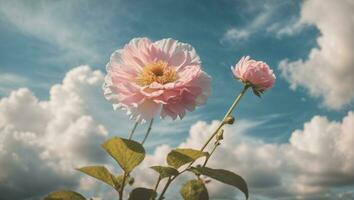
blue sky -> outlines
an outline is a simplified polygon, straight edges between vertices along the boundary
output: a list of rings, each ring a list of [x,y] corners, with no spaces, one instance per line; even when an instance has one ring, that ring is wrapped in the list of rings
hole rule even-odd
[[[316,17],[326,12],[331,3],[327,0],[320,7],[317,0],[310,0],[305,6],[303,1],[283,1],[279,0],[265,1],[226,0],[218,1],[187,0],[141,1],[133,1],[1,1],[0,16],[0,97],[4,103],[1,117],[7,123],[0,123],[1,130],[5,130],[5,126],[11,123],[6,114],[8,110],[16,110],[10,105],[6,108],[5,101],[11,101],[10,94],[20,88],[28,88],[39,102],[48,102],[52,99],[50,91],[54,84],[66,85],[62,81],[69,71],[80,65],[89,65],[90,69],[84,72],[92,76],[91,71],[98,70],[105,74],[105,67],[111,53],[135,37],[147,37],[153,40],[171,37],[194,46],[202,61],[204,70],[213,78],[212,84],[213,92],[206,105],[189,114],[185,120],[173,122],[158,122],[147,145],[148,152],[153,153],[159,145],[165,143],[172,147],[176,147],[190,135],[189,128],[198,121],[210,122],[221,118],[234,97],[241,89],[242,85],[232,79],[230,68],[241,57],[248,54],[255,59],[267,62],[273,69],[277,77],[275,86],[260,99],[248,92],[237,109],[236,118],[244,127],[247,140],[262,141],[262,144],[281,145],[288,145],[293,132],[298,129],[306,132],[303,124],[310,121],[316,116],[328,117],[327,123],[341,122],[353,108],[352,104],[354,96],[352,91],[344,92],[337,88],[344,84],[349,85],[353,83],[353,56],[345,52],[353,52],[352,39],[347,34],[353,27],[353,21],[341,22],[346,27],[333,32],[338,38],[325,37],[332,34],[327,27],[336,25],[325,17],[321,20]],[[110,135],[114,132],[129,132],[130,126],[124,113],[113,113],[111,106],[104,98],[98,82],[94,92],[86,91],[82,93],[87,103],[84,114],[92,116],[94,121],[106,128]],[[333,39],[342,51],[343,63],[330,63],[323,66],[312,66],[321,58],[326,59],[325,51],[330,43],[325,42]],[[336,19],[352,17],[353,5],[350,1],[342,1],[328,14]],[[335,190],[334,194],[350,191],[346,187],[354,183],[350,181],[342,187],[331,184],[325,188],[331,191]],[[258,188],[255,198],[276,198],[270,193]],[[42,195],[44,191],[31,194],[24,193],[19,199],[33,195]],[[311,80],[299,78],[302,73],[310,74]],[[321,88],[321,78],[324,86],[329,82],[334,88]],[[161,127],[167,124],[176,127],[175,131]],[[339,99],[327,97],[327,91],[337,95]],[[4,186],[0,191],[12,194],[12,190]],[[318,54],[310,56],[313,49],[320,49]],[[313,69],[323,67],[324,75]],[[75,188],[76,182],[72,181],[68,185]],[[319,8],[310,15],[308,10]],[[3,132],[3,143],[8,136]],[[294,83],[297,87],[290,88]],[[324,42],[318,41],[321,37]],[[51,189],[59,187],[54,185]]]
[[[320,107],[318,100],[309,98],[304,90],[291,91],[288,84],[280,76],[277,66],[280,60],[287,58],[291,60],[305,59],[308,53],[316,44],[316,37],[320,33],[313,27],[309,27],[294,37],[277,38],[275,34],[264,31],[256,32],[245,41],[223,41],[223,36],[229,28],[247,26],[253,19],[256,12],[268,12],[269,18],[274,23],[281,23],[299,15],[299,5],[296,1],[274,2],[264,5],[260,2],[254,5],[241,1],[225,1],[221,3],[213,1],[202,2],[178,1],[154,1],[153,3],[141,1],[123,2],[108,2],[103,3],[95,1],[83,2],[36,3],[24,2],[18,4],[28,9],[22,16],[26,20],[34,15],[39,20],[26,28],[13,26],[9,20],[2,18],[1,33],[1,50],[3,57],[1,61],[1,73],[18,75],[29,81],[13,85],[8,83],[9,87],[28,87],[41,99],[48,99],[48,89],[54,84],[60,82],[68,70],[78,65],[87,64],[93,68],[103,71],[110,55],[114,50],[120,48],[131,39],[135,37],[148,37],[154,40],[170,37],[192,44],[196,49],[202,60],[205,71],[213,77],[213,93],[206,107],[201,110],[207,109],[211,113],[202,119],[209,120],[219,118],[230,102],[223,99],[232,99],[242,87],[233,81],[229,68],[243,55],[249,55],[256,59],[265,61],[273,68],[278,78],[275,87],[260,100],[249,94],[239,111],[240,116],[248,118],[272,114],[287,114],[283,122],[284,127],[293,129],[301,127],[304,121],[309,119],[315,114],[327,115],[332,119],[339,119],[346,114],[347,109],[337,112],[332,112]],[[42,26],[53,26],[54,31],[36,31]],[[267,6],[274,6],[277,12],[265,11]],[[62,11],[52,13],[42,8],[46,7]],[[49,19],[45,17],[53,18],[54,24],[39,21]],[[286,134],[284,129],[271,131]],[[9,92],[5,89],[0,96],[6,96]],[[81,48],[87,49],[87,52],[80,52]]]

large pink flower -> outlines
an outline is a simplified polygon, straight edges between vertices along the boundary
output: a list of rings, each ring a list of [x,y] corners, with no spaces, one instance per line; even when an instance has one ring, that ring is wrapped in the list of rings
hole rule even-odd
[[[146,38],[135,38],[125,45],[123,49],[119,49],[113,53],[107,66],[107,74],[103,88],[104,88],[105,97],[112,102],[115,108],[120,108],[127,111],[130,116],[138,121],[152,119],[157,113],[163,118],[168,116],[175,120],[178,116],[182,119],[187,111],[193,111],[196,107],[205,103],[210,92],[210,78],[201,68],[201,61],[194,48],[188,44],[179,42],[173,39],[164,39],[154,42]]]
[[[235,77],[244,83],[247,84],[251,85],[255,92],[259,92],[261,93],[266,90],[272,87],[274,83],[276,78],[273,72],[267,64],[261,61],[257,61],[253,60],[248,56],[246,57],[242,57],[238,63],[233,67],[231,67],[231,69]]]

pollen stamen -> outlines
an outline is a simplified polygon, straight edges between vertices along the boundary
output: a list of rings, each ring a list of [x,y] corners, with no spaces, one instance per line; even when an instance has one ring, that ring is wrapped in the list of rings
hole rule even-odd
[[[148,64],[144,66],[143,71],[138,75],[137,82],[138,84],[143,86],[148,85],[154,82],[160,83],[161,84],[165,84],[177,80],[177,75],[176,71],[172,68],[167,65],[169,64],[163,61],[156,61],[158,62],[153,62]]]

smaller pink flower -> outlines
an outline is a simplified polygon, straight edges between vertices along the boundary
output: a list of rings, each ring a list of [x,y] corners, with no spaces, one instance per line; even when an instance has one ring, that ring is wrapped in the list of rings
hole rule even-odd
[[[276,78],[273,72],[270,68],[265,62],[252,60],[249,56],[245,56],[247,57],[242,57],[238,63],[233,67],[231,67],[234,76],[242,82],[251,86],[253,89],[256,95],[258,95],[273,86]]]

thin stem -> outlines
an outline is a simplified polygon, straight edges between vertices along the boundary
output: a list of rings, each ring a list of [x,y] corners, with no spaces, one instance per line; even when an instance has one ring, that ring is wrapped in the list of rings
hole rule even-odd
[[[217,141],[214,145],[213,149],[212,150],[209,154],[205,160],[203,164],[203,167],[205,167],[208,161],[216,149],[218,145],[219,146],[218,142],[220,141],[218,139]]]
[[[223,119],[220,123],[217,128],[202,147],[199,151],[203,151],[219,131],[225,124],[225,120],[233,111],[241,99],[242,97],[250,86],[249,85],[245,85],[243,89],[240,93],[236,98],[226,113]],[[158,200],[162,200],[163,196],[171,182],[178,176],[186,171],[187,171],[188,168],[191,167],[194,162],[194,161],[190,163],[187,168],[183,170],[172,178],[171,180],[169,177],[169,181],[166,184]],[[213,148],[212,152],[215,151],[216,147]],[[207,158],[206,163],[207,161],[210,158]]]
[[[163,198],[163,196],[171,182],[173,181],[175,177],[177,177],[177,176],[178,175],[174,176],[174,178],[171,179],[171,177],[169,177],[167,182],[164,188],[163,189],[163,190],[160,195],[158,199],[158,200],[162,200]]]
[[[248,85],[245,85],[243,89],[240,93],[236,98],[232,104],[229,109],[226,113],[223,119],[220,123],[217,128],[211,136],[206,142],[200,150],[201,151],[203,151],[210,142],[215,136],[222,127],[224,124],[225,119],[230,115],[237,105],[249,87]]]
[[[123,200],[123,195],[125,183],[127,175],[126,171],[125,173],[124,171],[122,183],[119,191],[119,199],[122,200]]]
[[[154,188],[154,192],[156,192],[158,187],[161,180],[161,176],[159,176],[156,184]],[[154,198],[152,197],[149,199],[151,200]]]
[[[152,118],[150,122],[149,126],[143,140],[142,140],[141,144],[143,145],[149,135],[150,131],[151,133],[152,126],[154,119]]]
[[[176,175],[171,178],[170,176],[169,179],[167,183],[165,185],[160,195],[158,200],[162,200],[164,195],[164,194],[169,186],[171,182],[172,182],[181,174],[187,171],[187,169],[193,164],[191,163],[190,163],[187,168],[186,168],[180,172]]]
[[[123,200],[123,193],[126,179],[127,175],[127,174],[128,173],[124,172],[122,183],[121,187],[120,187],[118,192],[119,194],[119,199],[122,200]],[[139,123],[137,122],[136,122],[133,127],[133,128],[130,133],[128,137],[129,140],[131,140],[136,129]]]
[[[139,123],[137,122],[136,122],[133,127],[133,128],[130,133],[128,139],[131,140],[136,129]]]

